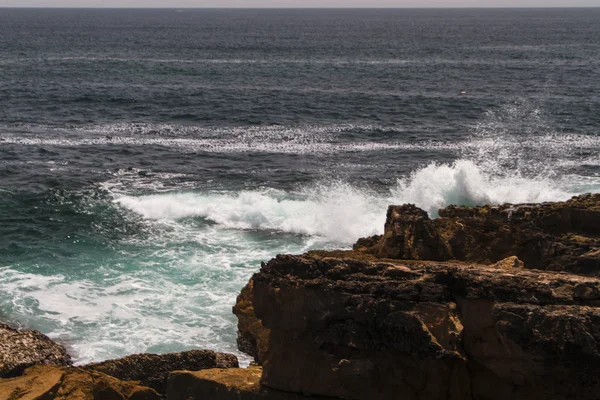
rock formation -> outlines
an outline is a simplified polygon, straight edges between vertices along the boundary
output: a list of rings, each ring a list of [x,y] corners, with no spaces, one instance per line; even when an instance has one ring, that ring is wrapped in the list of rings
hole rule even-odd
[[[261,267],[238,298],[234,313],[239,317],[239,346],[263,365],[262,385],[279,390],[349,399],[515,399],[597,399],[600,392],[600,231],[600,195],[589,195],[558,203],[470,207],[449,207],[440,211],[440,218],[430,220],[425,212],[411,205],[389,207],[384,235],[358,240],[354,251],[310,252],[301,256],[280,256]]]
[[[321,398],[316,396],[306,397],[300,394],[288,393],[269,388],[260,384],[260,380],[263,370],[259,367],[254,366],[244,369],[212,369],[194,372],[190,371],[181,371],[172,373],[169,378],[168,400],[201,400],[205,399],[216,400],[301,400],[305,399],[320,400]]]
[[[452,206],[439,210],[440,217],[431,221],[424,212],[413,206],[390,206],[384,235],[359,240],[354,249],[381,257],[404,259],[440,260],[456,259],[462,261],[489,264],[514,255],[522,260],[527,268],[561,271],[600,276],[600,194],[578,196],[566,202],[475,207],[464,207]]]
[[[48,337],[37,331],[29,331],[17,330],[0,323],[0,378],[5,378],[19,376],[28,367],[39,364],[71,365],[71,358],[66,351],[64,347],[54,342]]]
[[[279,256],[262,267],[260,272],[253,277],[252,300],[257,325],[265,329],[256,339],[256,343],[267,342],[260,360],[264,369],[262,383],[268,387],[286,391],[352,399],[572,399],[596,399],[600,390],[600,284],[596,278],[515,268],[503,269],[449,262],[403,261],[384,260],[349,252],[312,252],[302,256]],[[241,335],[252,335],[256,332],[242,332]]]
[[[97,371],[125,381],[139,381],[144,385],[152,388],[162,394],[166,393],[167,379],[170,372],[180,370],[190,370],[195,371],[213,368],[239,368],[237,356],[206,350],[192,350],[184,352],[160,355],[152,354],[137,354],[114,360],[91,364],[84,367],[89,370]]]
[[[439,233],[435,224],[428,216],[426,212],[413,205],[409,204],[400,206],[389,206],[383,235],[365,239],[359,239],[356,248],[361,248],[381,258],[408,259],[443,261],[453,258],[450,246]]]
[[[147,387],[140,386],[138,382],[123,382],[117,379],[101,373],[70,367],[61,367],[50,365],[39,365],[27,369],[23,376],[0,380],[0,399],[5,400],[159,400],[160,396],[153,390]]]

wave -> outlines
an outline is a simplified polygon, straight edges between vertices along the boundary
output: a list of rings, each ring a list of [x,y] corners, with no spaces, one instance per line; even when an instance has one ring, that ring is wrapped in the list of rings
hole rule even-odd
[[[398,180],[396,187],[392,188],[393,198],[405,203],[413,203],[426,210],[431,216],[436,216],[439,209],[451,205],[478,205],[512,203],[533,203],[547,201],[563,201],[579,193],[573,188],[574,181],[558,181],[542,177],[525,177],[516,172],[512,175],[494,176],[472,161],[466,160],[459,160],[452,164],[441,164],[433,163],[412,173],[408,178]],[[600,190],[600,185],[586,188],[590,190]]]
[[[176,220],[189,217],[202,217],[223,227],[233,229],[272,230],[305,235],[321,236],[338,243],[350,243],[361,234],[375,234],[383,223],[382,214],[383,206],[382,199],[344,183],[338,183],[331,185],[318,185],[299,193],[292,194],[278,190],[244,191],[230,194],[174,193],[134,197],[126,196],[115,199],[116,203],[150,220]]]
[[[456,145],[449,143],[428,142],[420,144],[390,143],[363,142],[345,143],[328,143],[268,142],[264,141],[250,142],[242,142],[234,140],[171,138],[151,138],[117,137],[70,139],[59,138],[51,139],[27,137],[4,137],[2,143],[30,146],[47,146],[68,147],[114,145],[145,146],[158,146],[177,149],[183,152],[195,153],[200,152],[229,154],[234,153],[245,153],[249,152],[258,153],[287,154],[328,154],[344,152],[361,152],[395,150],[405,150],[409,151],[443,149],[455,149]]]
[[[552,201],[562,201],[584,191],[600,191],[600,182],[583,182],[567,177],[560,181],[536,177],[532,178],[516,175],[510,176],[492,176],[472,161],[459,160],[451,164],[432,163],[399,180],[388,192],[379,193],[342,182],[320,183],[292,193],[271,189],[230,193],[208,193],[188,192],[168,193],[143,196],[118,196],[113,202],[149,220],[167,220],[174,221],[191,217],[201,217],[227,229],[272,230],[303,235],[320,236],[333,243],[346,246],[352,244],[360,237],[381,233],[384,225],[386,208],[391,204],[413,203],[427,211],[433,217],[437,216],[438,210],[450,204],[473,205]]]

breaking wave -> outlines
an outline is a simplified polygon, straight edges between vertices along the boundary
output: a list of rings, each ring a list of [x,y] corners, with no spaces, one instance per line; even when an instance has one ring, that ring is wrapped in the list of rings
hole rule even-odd
[[[553,201],[561,201],[583,192],[600,190],[600,181],[576,182],[574,177],[565,177],[561,180],[540,177],[530,178],[517,174],[510,176],[493,176],[470,160],[459,160],[451,164],[441,164],[433,163],[418,169],[408,176],[399,179],[389,191],[382,193],[341,182],[320,183],[291,193],[280,190],[268,189],[227,193],[176,192],[143,196],[119,196],[114,201],[121,206],[132,211],[149,220],[176,220],[193,217],[203,218],[227,229],[258,230],[271,230],[304,235],[319,236],[330,242],[348,246],[360,237],[381,233],[384,224],[386,207],[391,204],[413,203],[424,209],[434,218],[439,209],[451,204],[474,205]]]

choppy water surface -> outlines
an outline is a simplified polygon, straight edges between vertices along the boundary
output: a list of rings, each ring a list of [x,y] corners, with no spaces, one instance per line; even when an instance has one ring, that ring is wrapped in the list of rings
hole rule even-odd
[[[230,312],[238,292],[261,263],[280,253],[300,253],[310,249],[348,248],[359,237],[382,232],[387,205],[413,202],[434,215],[445,205],[564,200],[575,194],[600,191],[600,10],[303,10],[181,10],[0,10],[0,319],[40,330],[67,344],[79,364],[141,352],[167,352],[201,347],[235,353],[235,318]]]

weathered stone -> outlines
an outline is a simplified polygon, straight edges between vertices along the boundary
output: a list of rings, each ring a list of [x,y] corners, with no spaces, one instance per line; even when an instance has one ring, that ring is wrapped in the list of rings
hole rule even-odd
[[[439,234],[433,221],[429,219],[427,212],[409,204],[401,206],[390,206],[387,213],[387,217],[383,236],[369,239],[363,239],[358,242],[354,249],[370,249],[369,252],[381,258],[410,259],[436,260],[441,261],[453,258],[450,246]]]
[[[269,330],[263,327],[260,321],[256,317],[251,300],[253,284],[251,279],[248,284],[243,288],[233,308],[233,312],[238,318],[238,325],[239,325],[237,342],[239,350],[255,358],[255,361],[260,362],[265,351],[269,335]]]
[[[50,365],[40,365],[28,368],[23,376],[7,379],[0,379],[0,399],[7,400],[159,400],[160,396],[151,388],[140,386],[138,382],[124,382],[104,374],[73,367],[61,367]]]
[[[259,385],[262,372],[261,367],[250,367],[246,369],[212,369],[194,372],[190,371],[179,371],[171,373],[169,377],[168,394],[167,399],[172,400],[203,400],[207,399],[214,400],[301,400],[307,398],[297,394],[284,392]],[[310,399],[319,400],[319,396],[311,396]]]
[[[166,393],[167,379],[170,372],[177,370],[200,370],[212,368],[239,368],[237,356],[233,355],[206,350],[192,350],[184,352],[160,355],[152,354],[140,354],[128,356],[124,358],[86,365],[85,369],[101,372],[124,381],[139,381],[144,385],[152,388],[162,394]]]
[[[355,246],[355,250],[373,254],[379,257],[402,259],[443,260],[451,259],[486,264],[492,264],[508,257],[515,256],[522,260],[526,268],[562,271],[591,275],[600,275],[600,194],[577,196],[565,202],[474,207],[452,206],[439,210],[439,218],[429,220],[424,211],[412,206],[389,206],[384,236],[360,239]]]
[[[522,268],[524,267],[524,263],[516,257],[515,256],[511,256],[490,265],[490,268],[495,268],[504,270],[508,271],[514,269]]]
[[[31,366],[39,364],[72,365],[71,357],[67,353],[64,347],[54,342],[48,337],[37,331],[16,330],[6,325],[0,324],[0,378],[14,377],[22,374],[25,369]]]
[[[242,300],[246,311],[251,301],[256,330],[265,329],[268,333],[240,332],[255,337],[263,337],[266,342],[261,360],[263,368],[262,384],[274,389],[298,393],[356,399],[388,398],[429,400],[446,399],[596,399],[600,388],[600,301],[596,298],[597,278],[516,268],[504,269],[450,262],[381,260],[358,252],[311,252],[302,256],[280,256],[264,265],[254,277]]]

